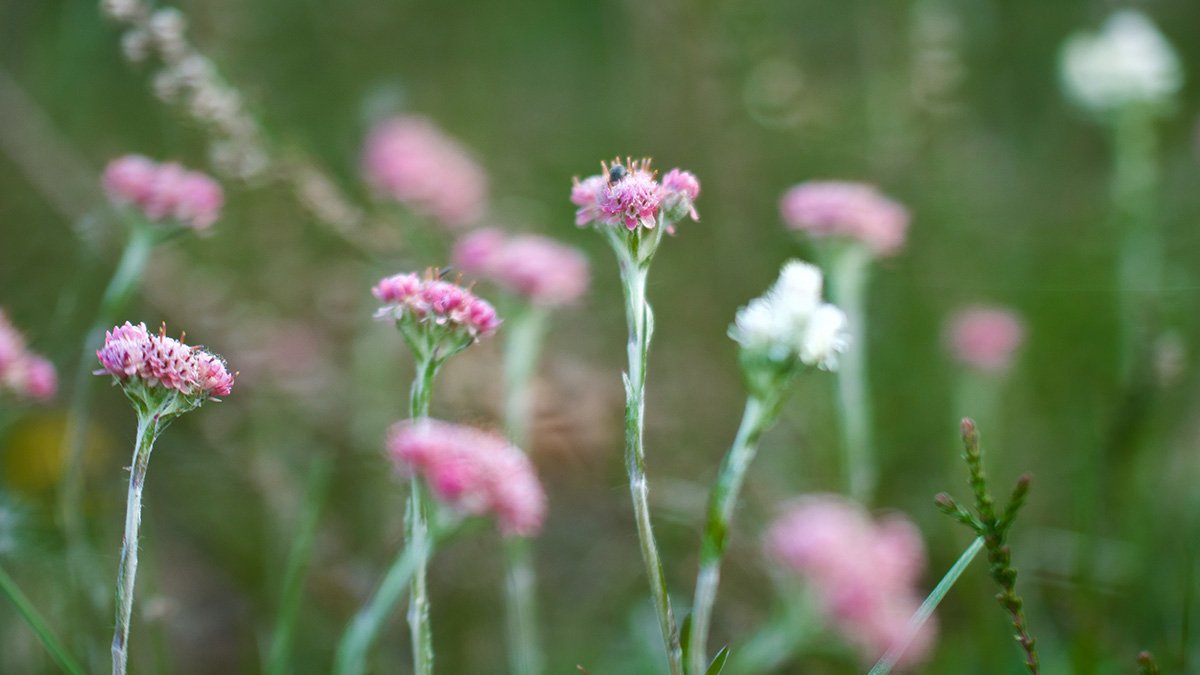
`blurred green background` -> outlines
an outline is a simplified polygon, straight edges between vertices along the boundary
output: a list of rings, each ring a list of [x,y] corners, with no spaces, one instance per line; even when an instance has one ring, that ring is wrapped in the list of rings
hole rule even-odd
[[[869,353],[882,484],[875,508],[900,509],[919,523],[930,548],[929,588],[970,540],[931,506],[936,491],[966,494],[956,420],[955,385],[960,375],[942,347],[943,320],[971,302],[1005,303],[1024,315],[1029,335],[995,412],[980,422],[998,490],[1031,469],[1035,487],[1012,543],[1033,630],[1049,673],[1131,673],[1139,649],[1152,649],[1168,672],[1200,672],[1196,566],[1200,372],[1192,357],[1200,346],[1200,197],[1197,135],[1200,4],[1187,0],[1140,3],[1176,47],[1189,78],[1175,111],[1159,122],[1157,221],[1166,242],[1163,373],[1132,397],[1118,377],[1114,263],[1119,241],[1110,205],[1111,149],[1106,130],[1066,103],[1057,86],[1057,49],[1071,31],[1095,27],[1117,3],[971,0],[508,2],[215,0],[181,3],[194,42],[242,93],[277,148],[320,164],[355,201],[395,222],[409,219],[371,201],[357,170],[362,137],[381,111],[426,114],[474,150],[491,178],[490,224],[551,235],[588,251],[594,287],[582,304],[557,313],[540,373],[533,453],[550,494],[551,518],[536,546],[551,674],[583,664],[595,675],[656,672],[656,636],[625,487],[620,434],[624,320],[613,258],[600,237],[571,225],[570,177],[596,172],[600,158],[629,154],[692,170],[701,180],[700,223],[687,223],[660,249],[648,292],[659,316],[650,366],[647,443],[655,518],[673,589],[685,605],[694,579],[703,498],[738,422],[744,393],[726,329],[738,306],[767,288],[785,258],[812,254],[779,223],[779,195],[801,179],[869,180],[910,207],[915,217],[904,252],[877,265],[871,290]],[[404,415],[411,363],[394,329],[371,321],[370,285],[382,275],[447,262],[406,245],[352,246],[299,206],[290,190],[268,181],[225,182],[229,205],[210,237],[190,237],[159,250],[128,319],[167,324],[226,356],[242,378],[229,400],[179,421],[159,444],[150,473],[132,664],[136,673],[258,673],[265,652],[311,463],[331,457],[336,471],[301,609],[295,673],[325,673],[336,637],[401,544],[404,490],[381,451],[386,425]],[[60,404],[21,411],[0,438],[0,526],[15,533],[0,558],[69,643],[104,667],[109,623],[79,623],[63,593],[62,541],[53,522],[60,437],[80,341],[118,254],[120,233],[97,182],[108,159],[131,151],[207,169],[205,132],[153,96],[147,69],[123,61],[120,30],[85,0],[0,0],[0,305],[60,370]],[[758,538],[781,502],[802,492],[840,490],[832,376],[805,375],[752,469],[725,570],[713,642],[745,640],[781,602]],[[441,550],[432,567],[433,615],[441,673],[504,673],[500,548],[495,534],[477,534]],[[975,563],[939,610],[941,637],[924,673],[1019,673],[1022,666],[981,561]],[[86,503],[102,576],[114,575],[133,417],[120,394],[98,385]],[[436,390],[435,416],[498,425],[498,341],[453,360]],[[0,673],[54,672],[30,634],[7,605],[0,605]],[[407,634],[399,612],[376,654],[377,672],[407,672]],[[860,672],[851,658],[800,654],[779,672]]]

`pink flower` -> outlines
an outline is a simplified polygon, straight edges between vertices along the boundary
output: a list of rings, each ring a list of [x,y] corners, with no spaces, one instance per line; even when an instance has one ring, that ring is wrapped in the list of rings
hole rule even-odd
[[[491,335],[497,330],[501,322],[491,304],[477,297],[468,290],[454,283],[436,278],[432,271],[423,279],[412,273],[396,275],[384,278],[371,291],[383,304],[375,315],[376,319],[403,322],[412,322],[419,326],[437,327],[452,335],[459,335],[473,340]]]
[[[43,402],[53,399],[57,388],[57,377],[53,364],[46,359],[28,350],[23,337],[9,321],[4,311],[0,309],[0,392],[7,391],[18,397]]]
[[[859,241],[881,256],[895,254],[903,245],[910,218],[908,211],[901,205],[880,193],[875,187],[862,183],[827,181],[813,181],[799,184],[787,191],[781,199],[780,210],[782,218],[788,227],[806,232],[814,237],[844,237]]]
[[[947,325],[946,338],[947,346],[955,358],[968,367],[991,373],[1002,373],[1011,366],[1015,353],[1025,338],[1025,329],[1019,317],[1013,311],[996,307],[973,306],[960,311],[953,316]]]
[[[148,219],[155,222],[172,221],[197,230],[207,229],[218,219],[224,200],[222,188],[215,180],[203,173],[189,170],[176,163],[158,164],[140,155],[127,155],[114,160],[106,167],[103,179],[105,188],[114,203],[135,206]]]
[[[539,533],[545,517],[546,498],[532,464],[523,453],[500,436],[469,427],[430,419],[396,423],[389,432],[388,449],[393,459],[405,474],[423,476],[435,498],[453,508],[471,515],[492,514],[503,534],[528,537]]]
[[[376,190],[424,214],[429,215],[450,226],[462,226],[476,221],[482,216],[487,198],[487,178],[480,166],[464,147],[441,131],[430,120],[417,116],[401,116],[385,120],[372,129],[365,142],[362,163],[366,179]]]
[[[892,514],[876,524],[861,506],[836,495],[814,495],[797,500],[773,523],[766,536],[766,548],[770,556],[791,570],[800,574],[809,582],[826,617],[860,653],[864,662],[872,662],[906,638],[909,620],[921,602],[915,585],[925,566],[924,547],[918,530],[903,516]],[[932,645],[934,626],[928,622],[905,651],[901,663],[910,665],[923,659]]]
[[[455,246],[453,257],[455,266],[466,274],[488,280],[534,304],[553,306],[568,304],[578,299],[586,291],[589,281],[589,270],[587,260],[578,250],[558,243],[551,239],[530,235],[521,235],[509,238],[496,230],[478,230],[462,239]]]
[[[599,220],[603,215],[600,204],[601,194],[608,181],[607,177],[600,175],[593,175],[581,181],[577,178],[574,179],[570,200],[574,204],[580,207],[576,213],[576,225],[581,227]]]
[[[191,346],[165,335],[165,326],[156,334],[149,333],[144,323],[133,325],[127,322],[122,326],[118,326],[107,332],[103,347],[96,353],[102,367],[98,374],[110,374],[123,384],[136,382],[148,387],[175,390],[184,395],[205,398],[229,395],[234,383],[234,375],[229,373],[223,359],[201,348]]]
[[[700,220],[693,204],[700,194],[700,187],[698,179],[692,173],[675,168],[668,172],[662,179],[662,188],[664,193],[663,206],[670,220],[680,220],[685,216],[690,217],[694,222]]]
[[[628,166],[623,167],[615,161],[612,168],[604,167],[611,176],[615,176],[619,166],[624,175],[616,179],[610,179],[602,188],[599,201],[602,222],[611,225],[623,225],[632,231],[640,227],[651,230],[656,226],[659,209],[663,195],[662,190],[649,167],[649,160],[627,162]]]

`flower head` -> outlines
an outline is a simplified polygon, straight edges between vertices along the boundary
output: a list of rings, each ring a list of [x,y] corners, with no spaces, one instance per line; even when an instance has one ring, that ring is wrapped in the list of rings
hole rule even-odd
[[[831,181],[812,181],[796,185],[785,193],[780,202],[780,213],[786,225],[791,229],[803,231],[816,238],[839,237],[857,241],[867,246],[877,255],[884,256],[894,254],[903,245],[910,218],[908,211],[901,205],[885,196],[872,186],[860,183]]]
[[[861,506],[836,495],[814,495],[797,500],[773,523],[766,536],[765,547],[770,557],[792,571],[802,575],[814,590],[820,609],[827,619],[861,654],[864,661],[871,662],[906,638],[909,618],[921,603],[915,586],[926,565],[923,543],[919,532],[909,520],[897,514],[874,522]],[[904,652],[901,663],[911,665],[924,657],[932,643],[934,628],[928,622]]]
[[[488,280],[534,304],[549,306],[568,304],[578,299],[587,289],[589,278],[588,260],[576,249],[560,244],[549,238],[531,235],[506,236],[497,230],[486,229],[475,232],[459,240],[455,247],[453,257],[455,266],[466,274]]]
[[[378,191],[420,212],[431,216],[452,227],[462,226],[478,220],[482,216],[487,198],[487,179],[485,173],[466,148],[443,132],[428,119],[417,116],[400,116],[384,120],[371,130],[365,143],[362,162],[367,181]]]
[[[1079,33],[1072,35],[1063,46],[1060,57],[1060,77],[1066,93],[1081,107],[1096,113],[1108,113],[1128,105],[1141,104],[1159,106],[1169,101],[1182,87],[1183,74],[1178,57],[1170,44],[1147,17],[1138,11],[1125,9],[1110,16],[1099,32],[1091,34]]]
[[[393,426],[389,434],[388,449],[393,459],[406,474],[422,476],[433,494],[438,500],[464,513],[475,515],[489,514],[495,517],[501,532],[508,535],[531,536],[540,531],[545,516],[546,498],[533,466],[525,454],[500,436],[469,427],[430,419],[401,422]]]
[[[693,174],[676,168],[669,171],[660,184],[647,159],[627,160],[614,159],[611,164],[602,161],[602,173],[582,180],[575,178],[570,201],[580,208],[576,211],[576,224],[581,226],[595,223],[612,226],[622,226],[632,232],[642,229],[653,230],[657,225],[661,215],[668,228],[684,217],[699,220],[693,204],[700,192],[699,182]]]
[[[741,345],[744,351],[752,355],[766,357],[770,362],[788,364],[796,360],[806,365],[832,370],[837,367],[837,355],[847,348],[846,317],[836,306],[821,302],[822,276],[818,267],[794,259],[784,265],[777,281],[766,293],[739,310],[729,332],[730,336]]]
[[[1025,328],[1019,317],[1012,310],[996,307],[974,306],[959,311],[948,322],[946,333],[946,343],[952,355],[960,362],[968,367],[982,371],[996,373],[1003,372],[1011,366],[1015,352],[1024,340]]]
[[[458,284],[442,280],[431,269],[424,278],[414,273],[400,274],[383,278],[371,291],[383,303],[375,315],[375,319],[395,321],[413,349],[419,354],[445,358],[483,337],[489,336],[497,330],[501,322],[493,306]]]
[[[0,309],[0,393],[8,392],[17,397],[42,402],[52,399],[56,392],[57,385],[56,372],[53,364],[46,359],[28,350],[23,337],[9,321],[4,311]]]
[[[126,155],[110,162],[104,171],[103,183],[110,198],[114,203],[134,206],[150,221],[158,222],[171,221],[196,230],[205,230],[219,218],[224,198],[222,189],[216,181],[204,173],[189,170],[176,163],[158,163],[139,155]]]
[[[152,405],[166,401],[177,405],[173,412],[185,412],[212,398],[226,396],[231,393],[235,378],[221,358],[201,347],[190,346],[166,335],[164,324],[157,333],[149,332],[143,322],[136,325],[127,322],[106,332],[104,345],[95,353],[103,369],[96,374],[110,374],[132,400]],[[174,395],[182,397],[182,401],[175,400]]]

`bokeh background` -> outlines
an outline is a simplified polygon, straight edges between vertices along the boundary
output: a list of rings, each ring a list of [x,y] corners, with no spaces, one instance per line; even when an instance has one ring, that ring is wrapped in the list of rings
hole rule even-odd
[[[902,510],[919,524],[929,546],[928,589],[969,542],[969,534],[932,507],[935,492],[966,493],[957,426],[960,375],[942,344],[945,318],[968,302],[1004,303],[1024,316],[1029,337],[982,427],[990,470],[1001,490],[1026,469],[1036,476],[1030,502],[1013,535],[1019,582],[1048,673],[1132,673],[1137,651],[1151,648],[1170,673],[1200,670],[1196,565],[1200,427],[1200,324],[1199,42],[1200,5],[1184,0],[1139,3],[1173,43],[1190,77],[1173,111],[1158,121],[1156,220],[1167,244],[1161,334],[1152,385],[1132,394],[1119,378],[1115,264],[1120,238],[1111,207],[1112,148],[1106,129],[1071,106],[1057,85],[1057,52],[1067,34],[1097,25],[1118,3],[1077,0],[1008,3],[989,0],[466,2],[343,0],[182,1],[192,41],[243,95],[277,153],[316,165],[393,237],[346,233],[313,216],[279,180],[225,181],[229,205],[209,237],[187,237],[157,251],[127,318],[168,325],[223,354],[242,375],[234,395],[178,422],[159,444],[149,478],[133,664],[138,673],[255,673],[261,669],[311,466],[331,460],[334,486],[322,513],[295,646],[295,673],[326,673],[335,639],[401,544],[404,490],[382,452],[385,426],[404,415],[411,362],[393,328],[372,322],[371,284],[386,273],[445,264],[446,231],[372,198],[359,173],[361,142],[374,119],[396,111],[425,114],[472,149],[491,178],[488,224],[550,235],[588,252],[594,284],[584,302],[557,313],[540,373],[532,452],[550,493],[551,519],[536,546],[550,673],[569,673],[580,663],[597,675],[655,672],[658,648],[621,465],[621,388],[625,326],[615,264],[600,236],[574,228],[569,179],[596,172],[599,159],[629,154],[692,170],[701,179],[700,223],[687,223],[659,251],[648,292],[658,314],[648,388],[648,463],[656,522],[673,589],[684,604],[693,584],[704,496],[738,423],[744,392],[726,329],[738,307],[770,285],[783,261],[812,251],[781,225],[777,199],[792,183],[820,177],[872,181],[913,210],[913,225],[904,252],[875,266],[867,340],[882,483],[874,508]],[[0,448],[0,560],[73,646],[103,670],[110,623],[82,621],[63,591],[66,571],[53,507],[61,475],[61,435],[81,339],[118,255],[122,235],[97,181],[107,160],[132,151],[208,169],[207,135],[185,112],[154,97],[150,71],[121,57],[121,31],[89,0],[0,0],[0,305],[61,371],[59,403],[11,411]],[[804,375],[751,471],[721,589],[714,642],[747,640],[785,602],[759,538],[781,503],[801,493],[841,490],[832,375]],[[504,673],[500,541],[487,528],[442,550],[433,564],[433,615],[441,673]],[[981,559],[971,567],[939,611],[939,645],[920,673],[1018,673],[1020,662]],[[87,515],[102,576],[114,575],[133,418],[122,395],[100,385],[88,447]],[[452,361],[435,393],[435,416],[498,426],[498,340]],[[36,642],[8,605],[0,605],[0,673],[54,672]],[[799,654],[778,672],[863,672],[854,660],[826,647]],[[407,634],[399,612],[377,651],[376,672],[407,672]]]

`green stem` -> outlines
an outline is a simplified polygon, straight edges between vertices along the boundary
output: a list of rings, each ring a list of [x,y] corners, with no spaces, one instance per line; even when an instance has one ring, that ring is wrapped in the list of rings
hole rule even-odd
[[[127,667],[128,642],[138,561],[138,543],[141,521],[141,511],[143,491],[148,465],[154,442],[161,430],[159,410],[152,410],[148,412],[140,412],[127,498],[125,529],[120,556],[116,592],[116,624],[112,645],[112,675],[124,675]]]
[[[679,632],[671,606],[664,572],[652,528],[648,498],[648,485],[645,471],[644,424],[646,361],[653,329],[653,313],[646,299],[647,263],[635,263],[618,251],[626,303],[629,338],[627,347],[629,367],[625,377],[626,397],[626,452],[625,461],[643,560],[651,587],[654,603],[666,649],[670,675],[683,675],[682,654]]]
[[[407,521],[406,546],[414,548],[420,552],[410,584],[410,595],[407,616],[412,644],[414,673],[418,675],[432,674],[434,657],[427,585],[427,568],[432,549],[429,528],[429,503],[419,477],[414,475],[410,481],[411,487]],[[442,362],[434,357],[419,358],[411,392],[411,419],[418,420],[428,417],[431,403],[433,381]]]
[[[506,627],[509,650],[510,671],[515,675],[541,675],[544,669],[544,659],[541,644],[536,596],[537,578],[533,562],[531,543],[525,538],[509,537],[504,542],[506,561]],[[504,370],[506,387],[505,406],[505,427],[510,441],[517,447],[527,449],[532,417],[532,395],[531,386],[546,328],[546,311],[537,307],[524,307],[512,314],[508,322],[504,348]]]
[[[702,539],[699,570],[696,583],[689,640],[689,668],[692,675],[705,675],[708,663],[707,642],[712,613],[720,580],[720,568],[736,503],[749,466],[755,456],[759,439],[774,419],[779,405],[779,396],[767,401],[752,395],[747,400],[742,420],[733,443],[725,456],[708,504],[708,520]]]
[[[34,633],[48,653],[61,670],[71,675],[83,675],[85,671],[76,659],[70,655],[65,647],[52,632],[45,620],[4,569],[0,567],[0,591],[8,598],[22,618]]]
[[[425,539],[410,541],[397,556],[374,594],[353,619],[342,638],[336,654],[334,670],[335,675],[358,675],[366,671],[366,656],[382,626],[387,620],[417,571],[428,557],[430,552],[428,547],[431,542]]]
[[[866,367],[867,349],[869,338],[867,331],[866,292],[870,259],[870,252],[865,246],[853,245],[839,251],[832,261],[830,294],[833,302],[845,312],[849,331],[853,338],[839,360],[837,379],[838,411],[841,421],[842,445],[844,456],[843,466],[846,488],[853,499],[869,506],[878,480],[872,447],[871,421],[872,411]]]
[[[870,671],[868,675],[887,675],[901,658],[905,650],[965,570],[984,546],[984,537],[976,537],[960,557],[937,584],[910,619],[903,638],[892,645]]]
[[[96,317],[84,336],[74,378],[64,440],[65,473],[59,499],[59,515],[66,538],[68,567],[75,582],[83,584],[86,595],[95,609],[100,609],[106,603],[103,587],[93,566],[88,563],[89,548],[83,516],[82,501],[84,489],[84,459],[93,389],[94,352],[102,340],[105,330],[110,327],[127,304],[138,285],[156,238],[150,225],[136,223],[116,268],[103,294]]]
[[[292,642],[306,576],[322,511],[330,485],[331,463],[327,457],[320,457],[313,462],[305,495],[305,510],[299,524],[299,531],[294,539],[287,560],[279,611],[274,629],[266,672],[270,675],[284,675],[292,671],[289,664]]]

